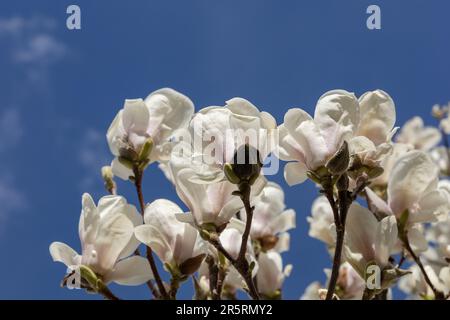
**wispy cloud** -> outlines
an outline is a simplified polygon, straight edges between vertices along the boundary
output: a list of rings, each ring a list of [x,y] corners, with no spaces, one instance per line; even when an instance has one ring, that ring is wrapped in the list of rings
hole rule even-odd
[[[4,223],[5,219],[15,212],[21,211],[27,207],[26,197],[16,184],[16,180],[14,176],[11,172],[7,172],[4,168],[0,168],[0,222]],[[23,126],[20,117],[20,113],[15,109],[7,109],[0,114],[0,157],[3,157],[8,152],[16,147],[22,138],[23,132]]]
[[[10,174],[5,174],[0,177],[0,204],[1,202],[0,211],[0,222],[5,223],[3,222],[14,213],[19,212],[23,210],[28,207],[28,203],[25,196],[19,189],[15,183],[14,179]]]
[[[24,68],[30,80],[39,81],[46,80],[48,67],[57,62],[67,55],[69,51],[63,41],[59,40],[56,35],[56,30],[57,24],[53,19],[40,16],[35,16],[27,19],[20,16],[7,17],[9,18],[0,17],[0,43],[5,51],[9,60],[18,67]]]
[[[84,191],[90,190],[97,187],[102,186],[101,176],[100,171],[102,166],[107,165],[111,162],[111,157],[107,147],[105,135],[100,131],[92,129],[88,129],[85,133],[80,142],[79,153],[79,161],[85,173],[80,183],[80,188]]]

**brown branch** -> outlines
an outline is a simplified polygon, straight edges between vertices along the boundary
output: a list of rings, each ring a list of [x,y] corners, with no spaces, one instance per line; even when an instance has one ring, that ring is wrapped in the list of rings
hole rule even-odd
[[[426,283],[430,287],[434,294],[436,300],[443,300],[445,299],[445,295],[434,286],[429,277],[421,261],[419,256],[416,255],[410,244],[407,234],[405,234],[401,239],[407,251],[411,256],[415,262],[419,267]]]

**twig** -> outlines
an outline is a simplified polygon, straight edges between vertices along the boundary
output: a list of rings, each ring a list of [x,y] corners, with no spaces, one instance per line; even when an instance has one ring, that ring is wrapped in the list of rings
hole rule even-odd
[[[146,256],[151,268],[154,277],[161,297],[165,299],[169,299],[170,298],[166,290],[158,271],[152,252],[151,248],[147,246],[146,249]],[[141,215],[144,216],[145,210],[145,204],[142,189],[142,184],[143,172],[136,165],[133,169],[134,175],[134,181],[139,201]]]
[[[409,240],[407,236],[407,234],[405,234],[401,239],[407,251],[419,267],[421,271],[425,281],[429,287],[430,287],[434,294],[436,300],[444,300],[445,298],[444,294],[440,291],[436,289],[436,288],[431,281],[420,259],[415,253],[410,245]]]

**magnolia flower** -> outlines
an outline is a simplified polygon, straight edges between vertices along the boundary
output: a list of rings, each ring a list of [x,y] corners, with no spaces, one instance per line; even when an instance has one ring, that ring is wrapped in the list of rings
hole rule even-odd
[[[345,141],[349,143],[350,150],[361,157],[368,164],[377,164],[387,152],[390,139],[394,131],[393,126],[395,122],[395,106],[388,94],[380,90],[366,93],[358,101],[353,93],[342,90],[335,90],[326,93],[320,98],[316,106],[314,118],[301,109],[291,109],[286,113],[283,124],[279,126],[280,142],[279,155],[282,160],[292,161],[285,166],[285,177],[288,184],[292,185],[300,183],[306,179],[308,171],[315,171],[326,165],[331,158],[335,155]]]
[[[397,136],[396,139],[397,142],[411,145],[415,149],[425,151],[427,151],[436,146],[441,140],[441,135],[438,129],[433,127],[425,127],[422,118],[419,117],[415,117],[406,122]]]
[[[126,100],[123,109],[119,111],[109,128],[107,134],[107,138],[110,150],[116,158],[112,163],[112,167],[114,174],[125,180],[134,175],[132,170],[119,161],[119,157],[132,161],[138,160],[151,162],[158,161],[167,161],[172,145],[169,140],[171,136],[177,135],[177,131],[187,127],[194,110],[193,104],[189,98],[174,90],[168,88],[164,88],[151,93],[145,100],[139,99]],[[148,151],[147,154],[142,154],[143,150]],[[145,150],[144,148],[145,143],[149,145]]]
[[[258,290],[264,297],[269,299],[274,298],[276,299],[281,298],[281,288],[285,279],[285,278],[289,276],[292,269],[292,265],[288,265],[283,268],[282,259],[281,255],[278,252],[272,251],[266,253],[262,252],[259,254],[258,261],[259,269],[256,278],[258,286]]]
[[[145,210],[144,220],[145,224],[135,227],[135,235],[137,239],[151,248],[158,256],[167,268],[172,272],[178,271],[182,275],[189,275],[193,273],[197,270],[204,258],[207,250],[207,245],[201,238],[197,230],[189,224],[178,221],[175,215],[184,213],[180,207],[171,201],[164,199],[158,199],[147,206]]]
[[[385,189],[387,187],[389,179],[392,173],[392,169],[397,161],[405,154],[413,149],[410,145],[399,143],[394,143],[392,146],[392,151],[384,157],[380,164],[383,169],[383,173],[375,179],[371,181],[371,186],[377,188]]]
[[[224,107],[213,106],[202,109],[194,116],[190,124],[191,130],[193,134],[193,143],[194,153],[202,157],[202,161],[206,163],[217,170],[222,171],[223,164],[234,162],[233,158],[237,150],[245,144],[248,144],[260,152],[261,161],[271,152],[274,147],[273,139],[276,132],[276,123],[274,118],[267,112],[260,112],[257,107],[250,102],[242,98],[234,98],[227,101]]]
[[[319,294],[319,292],[322,288],[322,287],[320,283],[321,282],[315,281],[310,284],[309,284],[300,298],[300,300],[321,300],[321,298]]]
[[[339,298],[343,300],[360,300],[366,287],[366,284],[364,280],[355,270],[348,262],[344,262],[340,267],[337,283],[338,289],[339,287],[338,294]],[[331,276],[331,270],[327,269],[326,271],[328,278]]]
[[[430,152],[430,156],[435,163],[438,167],[439,169],[441,174],[445,176],[450,176],[450,150],[443,146],[438,146],[440,147],[433,148]]]
[[[431,224],[427,229],[426,232],[426,240],[431,242],[434,244],[440,258],[448,259],[450,262],[450,218]],[[448,202],[450,203],[450,181],[446,180],[439,181],[439,189],[444,190],[448,198]]]
[[[199,176],[197,170],[189,165],[190,161],[182,157],[174,157],[169,163],[169,174],[176,188],[177,194],[190,210],[190,213],[180,218],[187,222],[192,222],[197,226],[201,226],[207,224],[223,229],[233,216],[244,207],[242,200],[231,193],[238,190],[237,186],[226,180],[221,180],[217,181],[214,179],[210,181],[202,180]],[[261,175],[252,186],[251,199],[260,194],[266,184],[266,179]]]
[[[408,294],[410,299],[418,300],[434,298],[434,292],[428,285],[423,276],[423,274],[417,265],[412,265],[409,269],[410,274],[403,277],[399,282],[399,289]],[[450,290],[450,267],[444,267],[439,270],[428,265],[424,265],[425,271],[434,287],[445,295],[449,294]]]
[[[82,198],[82,209],[79,224],[79,234],[81,242],[82,254],[80,255],[64,243],[54,242],[50,245],[50,253],[54,261],[62,262],[73,271],[78,270],[80,266],[88,267],[106,284],[112,281],[124,285],[139,285],[146,282],[152,278],[152,273],[146,258],[132,255],[140,243],[133,236],[134,227],[142,223],[142,219],[133,205],[128,205],[124,198],[119,196],[106,196],[100,199],[97,208],[89,194],[85,193]]]
[[[346,233],[344,243],[344,252],[346,260],[364,280],[366,269],[370,264],[376,264],[382,271],[390,266],[389,259],[390,255],[393,251],[394,247],[397,242],[397,225],[395,217],[391,216],[386,217],[379,221],[375,218],[372,212],[356,203],[353,203],[348,212]]]
[[[405,212],[408,212],[408,218],[404,227],[408,230],[408,237],[413,248],[420,251],[426,250],[427,245],[417,223],[437,221],[445,219],[450,209],[448,197],[448,193],[445,188],[439,186],[438,181],[438,169],[428,155],[420,151],[411,151],[400,157],[392,169],[387,189],[387,203],[366,187],[366,191],[374,210],[383,215],[394,215],[399,221]]]
[[[311,216],[306,218],[310,225],[309,232],[309,236],[317,239],[324,242],[330,247],[335,245],[335,232],[333,228],[334,224],[334,220],[333,213],[332,209],[328,201],[325,196],[319,196],[313,203]]]
[[[340,267],[337,283],[336,296],[337,294],[338,299],[345,300],[359,300],[362,298],[366,285],[364,280],[354,269],[348,262],[343,262]],[[318,282],[313,282],[308,286],[300,300],[324,300],[326,295],[327,290]],[[325,273],[327,277],[327,283],[331,275],[331,269],[324,269]]]
[[[268,250],[273,249],[279,252],[287,251],[289,247],[289,234],[285,232],[295,227],[295,211],[291,209],[285,210],[286,206],[284,202],[284,192],[277,183],[269,182],[264,188],[259,196],[252,201],[255,207],[253,212],[253,216],[250,234],[253,240],[258,240],[263,250]],[[241,209],[240,216],[246,222],[246,214],[244,209]]]
[[[230,255],[233,259],[237,259],[239,254],[242,241],[242,236],[246,225],[241,221],[233,218],[225,229],[221,233],[219,239],[222,246]],[[226,276],[223,282],[223,287],[222,296],[234,298],[237,290],[244,290],[246,287],[245,281],[239,273],[229,261],[225,259],[223,267],[226,271]],[[202,292],[209,292],[209,281],[210,277],[208,264],[203,262],[199,270],[199,279],[198,283]],[[250,239],[249,239],[245,256],[248,263],[253,266],[252,275],[255,276],[259,270],[259,268]],[[217,265],[219,262],[219,256],[216,248],[211,245],[209,245],[208,255],[213,258]]]

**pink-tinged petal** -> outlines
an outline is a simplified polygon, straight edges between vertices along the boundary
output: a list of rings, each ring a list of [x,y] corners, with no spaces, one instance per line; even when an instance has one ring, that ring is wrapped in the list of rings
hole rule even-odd
[[[387,189],[389,205],[393,213],[399,217],[405,210],[414,208],[415,206],[426,191],[433,186],[437,186],[438,179],[437,174],[438,169],[428,155],[420,151],[411,151],[398,159],[392,170]]]
[[[305,111],[301,109],[297,108],[293,108],[293,109],[288,110],[284,117],[284,127],[287,129],[289,133],[291,133],[295,132],[300,125],[305,121],[311,121],[313,120],[311,116]]]
[[[368,187],[366,187],[365,190],[367,196],[370,204],[370,207],[378,216],[382,217],[383,216],[392,215],[392,212],[390,208],[387,203]]]
[[[355,95],[344,90],[333,90],[326,93],[320,97],[315,108],[314,121],[318,126],[322,135],[325,139],[328,150],[333,153],[338,150],[344,140],[349,139],[357,129],[360,121],[359,105]]]
[[[291,209],[288,209],[280,214],[274,219],[270,222],[270,228],[273,232],[274,234],[287,231],[296,227],[296,215],[295,210]]]
[[[126,99],[123,109],[122,120],[123,127],[128,134],[133,133],[141,135],[145,134],[147,130],[149,121],[149,112],[144,103],[143,99]]]
[[[385,267],[388,263],[389,258],[395,246],[398,241],[398,229],[396,219],[394,216],[389,216],[382,219],[378,224],[376,233],[375,244],[375,249],[376,261],[379,267],[381,268]]]
[[[157,228],[151,225],[142,225],[135,228],[135,236],[138,240],[146,245],[152,249],[161,260],[165,263],[171,263],[173,250],[171,244],[167,240],[166,236]]]
[[[128,258],[127,258],[120,261],[115,265],[113,270],[104,277],[104,281],[108,283],[112,281],[118,284],[122,285],[131,286],[135,286],[140,285],[154,278],[149,263],[146,258],[138,256],[133,256]]]
[[[95,242],[94,248],[96,252],[87,252],[87,256],[85,255],[86,251],[83,251],[83,259],[87,259],[88,265],[92,264],[98,267],[102,270],[111,270],[118,259],[121,253],[127,245],[132,237],[134,231],[134,227],[132,223],[125,215],[119,214],[113,214],[115,215],[106,216],[101,222]]]
[[[100,217],[98,211],[94,202],[92,198],[88,193],[84,193],[82,197],[82,209],[79,222],[79,235],[82,247],[83,248],[88,244],[93,244],[97,235],[97,231],[99,226]]]
[[[298,162],[290,162],[285,165],[284,172],[284,177],[289,186],[291,186],[302,183],[307,179],[307,169],[305,165],[305,164]]]
[[[364,272],[367,262],[371,261],[375,259],[374,245],[376,241],[376,234],[378,226],[378,222],[372,212],[356,203],[353,203],[350,208],[348,213],[346,225],[345,246],[345,252],[348,262],[357,270],[360,275],[365,273]]]
[[[167,139],[177,130],[187,127],[191,119],[194,112],[194,104],[188,97],[170,88],[163,88],[151,93],[145,100],[145,104],[146,104],[150,113],[150,123],[148,131],[150,135],[155,136],[155,140],[160,141]]]
[[[394,101],[392,99],[387,93],[381,90],[377,90],[375,91],[367,92],[360,97],[359,99],[361,119],[357,134],[369,138],[376,145],[386,142],[394,126],[396,119],[396,113]]]
[[[428,242],[427,242],[422,230],[421,229],[418,225],[415,225],[408,230],[408,239],[411,247],[413,251],[417,254],[418,254],[427,250],[428,248]]]

